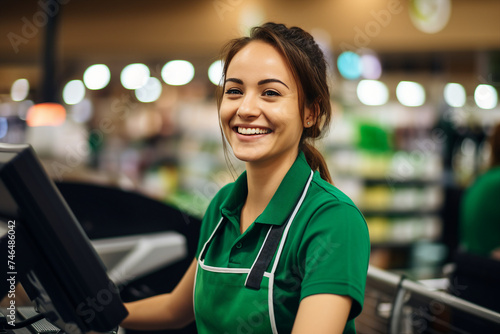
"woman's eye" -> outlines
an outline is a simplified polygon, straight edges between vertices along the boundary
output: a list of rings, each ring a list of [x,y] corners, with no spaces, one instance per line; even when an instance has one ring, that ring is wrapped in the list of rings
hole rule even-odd
[[[264,92],[263,95],[268,96],[279,96],[281,95],[277,92],[272,90],[268,90]]]
[[[232,89],[228,89],[225,93],[226,94],[232,95],[233,94],[241,94],[241,91],[237,89],[231,88]]]

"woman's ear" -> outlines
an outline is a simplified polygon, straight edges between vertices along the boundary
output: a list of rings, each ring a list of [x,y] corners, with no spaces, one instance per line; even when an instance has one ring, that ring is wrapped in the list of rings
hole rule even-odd
[[[304,119],[303,126],[307,128],[311,127],[317,122],[317,118],[319,114],[319,107],[318,103],[315,102],[309,106],[306,106],[304,112]]]

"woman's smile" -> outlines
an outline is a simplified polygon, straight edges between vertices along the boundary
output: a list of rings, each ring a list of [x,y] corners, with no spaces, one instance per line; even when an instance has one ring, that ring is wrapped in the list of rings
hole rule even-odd
[[[270,129],[255,127],[243,127],[240,126],[233,128],[238,134],[245,135],[247,136],[268,134],[272,132]]]

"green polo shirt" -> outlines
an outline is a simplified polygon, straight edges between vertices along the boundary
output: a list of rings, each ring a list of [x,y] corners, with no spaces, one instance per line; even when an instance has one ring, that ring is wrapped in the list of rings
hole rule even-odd
[[[291,225],[275,274],[274,289],[274,309],[278,332],[283,333],[290,332],[301,300],[310,295],[327,293],[350,296],[354,301],[344,333],[354,333],[354,318],[359,315],[362,309],[370,250],[370,244],[367,226],[363,216],[351,200],[337,188],[325,181],[315,172],[303,203]],[[250,268],[256,258],[270,226],[284,224],[300,197],[311,171],[303,153],[302,151],[284,178],[265,210],[245,232],[241,235],[239,224],[240,213],[247,195],[247,180],[245,172],[234,182],[223,187],[216,195],[207,209],[202,224],[197,256],[217,225],[222,216],[227,218],[224,228],[216,234],[205,256],[205,264],[210,266],[236,268]],[[272,261],[267,271],[273,267]]]
[[[493,250],[500,247],[500,208],[499,204],[500,184],[500,167],[496,167],[489,170],[477,178],[473,185],[465,192],[460,208],[460,240],[462,248],[468,252],[479,255],[490,257]]]

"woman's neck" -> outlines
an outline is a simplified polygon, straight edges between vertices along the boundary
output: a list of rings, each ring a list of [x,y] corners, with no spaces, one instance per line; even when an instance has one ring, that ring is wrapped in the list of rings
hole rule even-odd
[[[295,161],[296,156],[288,156],[283,159],[277,160],[270,163],[246,163],[248,191],[247,198],[241,213],[240,226],[242,232],[262,213],[269,203],[286,174]]]

